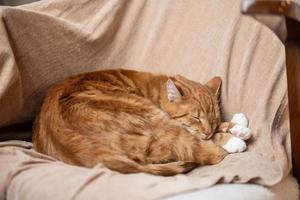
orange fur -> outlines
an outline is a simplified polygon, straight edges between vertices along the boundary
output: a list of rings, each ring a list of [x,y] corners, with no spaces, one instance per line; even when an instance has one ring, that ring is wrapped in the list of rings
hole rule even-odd
[[[214,164],[219,162],[228,154],[220,145],[227,137],[214,137],[215,139],[209,140],[220,124],[220,116],[218,102],[219,89],[221,82],[220,78],[214,77],[205,86],[180,76],[170,77],[163,75],[119,69],[116,70],[107,70],[77,75],[69,78],[53,87],[47,94],[43,104],[34,124],[33,133],[33,142],[36,150],[54,157],[67,163],[90,167],[100,163],[111,169],[124,173],[143,172],[161,175],[170,175],[187,172],[198,165]]]

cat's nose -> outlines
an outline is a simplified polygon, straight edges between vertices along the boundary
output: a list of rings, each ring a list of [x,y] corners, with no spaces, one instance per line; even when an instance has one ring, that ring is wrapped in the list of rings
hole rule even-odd
[[[206,127],[203,131],[203,133],[202,131],[203,135],[202,139],[210,139],[212,137],[213,133],[211,127]]]
[[[204,129],[204,134],[207,135],[211,135],[212,134],[212,130],[211,127],[208,127]]]

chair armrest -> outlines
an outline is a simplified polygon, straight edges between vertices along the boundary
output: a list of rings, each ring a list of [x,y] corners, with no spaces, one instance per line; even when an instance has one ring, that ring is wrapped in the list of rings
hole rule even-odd
[[[286,57],[287,75],[288,86],[289,108],[290,127],[291,135],[292,155],[293,169],[293,173],[300,183],[300,149],[298,148],[300,141],[300,86],[299,82],[300,70],[300,1],[282,0],[273,1],[267,0],[244,0],[242,4],[242,12],[246,14],[271,14],[282,15],[286,17],[287,38],[285,42]]]

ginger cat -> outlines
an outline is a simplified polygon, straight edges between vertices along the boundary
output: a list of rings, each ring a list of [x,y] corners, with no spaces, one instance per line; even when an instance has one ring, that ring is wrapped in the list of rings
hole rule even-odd
[[[249,130],[240,130],[237,123],[229,122],[221,123],[218,101],[221,83],[221,79],[217,77],[213,78],[204,85],[195,82],[178,75],[173,77],[157,74],[120,69],[115,70],[107,70],[82,74],[71,77],[53,87],[47,94],[33,127],[33,141],[35,149],[40,152],[51,156],[70,164],[91,167],[100,163],[111,169],[124,173],[144,172],[159,175],[171,175],[187,172],[199,165],[209,165],[218,163],[229,153],[245,151],[246,144],[240,139],[227,132],[234,129],[236,135],[249,136]],[[238,146],[232,148],[232,143]]]

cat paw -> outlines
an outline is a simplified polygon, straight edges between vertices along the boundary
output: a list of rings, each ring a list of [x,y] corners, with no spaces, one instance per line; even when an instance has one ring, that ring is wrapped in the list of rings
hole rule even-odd
[[[239,153],[245,151],[247,147],[245,142],[241,139],[237,137],[233,137],[229,139],[226,144],[221,147],[226,150],[229,153]]]
[[[235,113],[231,121],[232,122],[239,125],[246,127],[248,126],[248,120],[244,114],[242,113],[237,113],[236,115]]]
[[[251,131],[249,128],[239,125],[234,125],[230,130],[229,128],[230,133],[235,136],[243,140],[247,140],[252,136]]]

